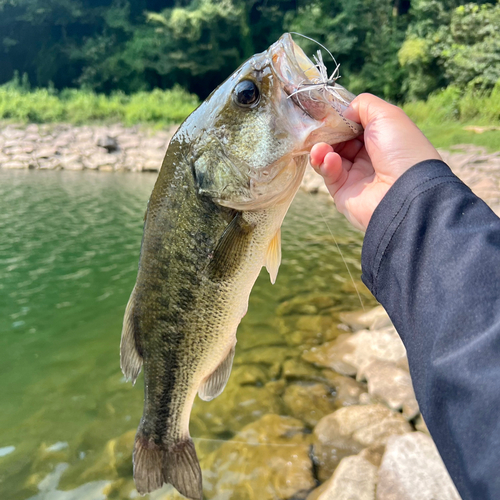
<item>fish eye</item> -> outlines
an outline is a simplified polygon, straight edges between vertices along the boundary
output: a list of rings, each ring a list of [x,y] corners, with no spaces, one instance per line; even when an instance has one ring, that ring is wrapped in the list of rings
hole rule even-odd
[[[257,103],[259,99],[260,94],[258,88],[254,82],[250,80],[243,80],[236,85],[234,89],[234,99],[236,103],[240,106],[245,107],[249,107]]]

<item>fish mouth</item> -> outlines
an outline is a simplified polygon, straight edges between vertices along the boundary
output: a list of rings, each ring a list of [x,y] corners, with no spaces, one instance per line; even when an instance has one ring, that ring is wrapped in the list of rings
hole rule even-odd
[[[363,132],[362,126],[342,116],[355,96],[336,82],[337,77],[329,78],[326,72],[326,66],[317,60],[315,64],[294,41],[290,33],[284,33],[277,42],[270,47],[270,55],[275,73],[281,82],[284,91],[290,100],[311,118],[333,128],[340,132],[344,129],[345,140],[351,139],[359,135]]]

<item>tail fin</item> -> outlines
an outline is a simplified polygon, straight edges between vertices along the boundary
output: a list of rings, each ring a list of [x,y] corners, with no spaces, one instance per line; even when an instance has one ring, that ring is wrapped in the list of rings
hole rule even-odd
[[[138,433],[136,437],[133,456],[134,470],[134,478],[137,491],[142,495],[153,491],[162,487],[163,483],[171,484],[183,495],[192,500],[202,500],[202,477],[199,463],[193,442],[190,438],[171,445],[156,444]]]

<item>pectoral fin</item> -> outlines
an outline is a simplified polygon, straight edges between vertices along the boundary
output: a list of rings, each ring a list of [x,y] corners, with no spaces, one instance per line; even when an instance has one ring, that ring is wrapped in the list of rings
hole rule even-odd
[[[244,257],[251,239],[252,226],[245,222],[240,212],[236,214],[226,228],[223,233],[213,252],[213,257],[208,267],[210,276],[214,279],[224,279],[233,272],[235,268]]]
[[[127,380],[131,380],[134,385],[142,366],[143,360],[138,350],[133,312],[135,303],[135,286],[129,300],[125,311],[120,348],[120,365],[123,373]]]
[[[228,354],[216,369],[204,382],[200,387],[198,391],[198,394],[201,399],[205,401],[209,401],[215,398],[222,393],[227,383],[232,367],[233,360],[235,352],[235,345],[230,350]]]
[[[281,229],[278,229],[277,233],[271,241],[266,253],[266,259],[265,264],[266,268],[269,273],[272,285],[276,280],[279,268],[281,261]]]

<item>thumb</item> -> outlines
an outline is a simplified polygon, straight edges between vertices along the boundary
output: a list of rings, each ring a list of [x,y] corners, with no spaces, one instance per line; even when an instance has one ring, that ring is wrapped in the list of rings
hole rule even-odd
[[[391,114],[403,114],[402,110],[396,106],[388,103],[382,99],[371,94],[364,93],[359,95],[352,101],[350,105],[344,113],[344,117],[357,123],[359,123],[366,129],[368,124],[377,118]]]

